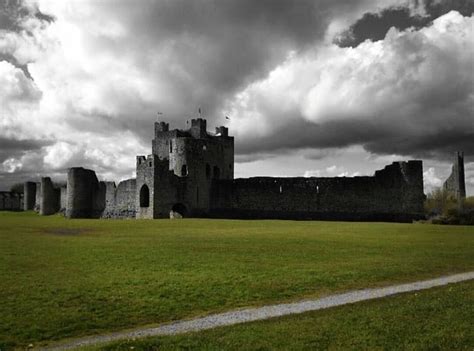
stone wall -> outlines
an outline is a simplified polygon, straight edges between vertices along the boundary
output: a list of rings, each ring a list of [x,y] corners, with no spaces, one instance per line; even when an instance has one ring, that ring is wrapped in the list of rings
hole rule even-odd
[[[24,185],[24,210],[26,211],[30,210],[34,210],[36,201],[36,183],[32,182],[25,182]]]
[[[466,196],[465,180],[464,165],[464,156],[463,152],[457,152],[455,156],[454,162],[452,167],[452,171],[450,175],[443,185],[444,190],[450,193],[455,196],[459,200],[463,200]]]
[[[66,217],[71,218],[99,218],[104,210],[105,206],[105,198],[106,188],[105,183],[99,184],[99,182],[94,171],[82,168],[83,167],[75,167],[70,169],[69,168],[67,180],[67,192]]]
[[[58,212],[60,208],[60,188],[55,188],[50,178],[48,177],[42,177],[41,180],[41,191],[40,214],[43,215],[49,215],[54,214]]]
[[[214,181],[212,191],[212,203],[209,215],[213,217],[240,218],[318,219],[347,220],[386,220],[407,221],[423,217],[423,204],[424,198],[421,160],[420,161],[397,162],[379,171],[372,177],[301,178],[283,178],[259,177],[246,179],[226,180]]]
[[[114,182],[104,182],[104,194],[105,208],[101,216],[104,218],[135,218],[136,214],[136,209],[135,205],[136,199],[136,179],[129,179],[123,181],[116,187]]]
[[[149,219],[154,218],[154,209],[155,205],[154,198],[155,182],[159,176],[157,174],[155,178],[155,168],[160,161],[157,155],[149,155],[148,157],[142,156],[138,156],[136,160],[136,168],[137,172],[135,205],[136,209],[136,218]]]
[[[65,185],[60,187],[60,212],[65,213],[67,205],[67,185]]]
[[[36,212],[40,212],[41,196],[41,182],[37,182],[36,185],[36,189],[35,204],[34,209]]]
[[[23,210],[24,205],[23,200],[23,195],[24,194],[20,193],[5,191],[0,191],[0,210],[17,211],[19,211]]]
[[[152,156],[137,156],[137,218],[159,218],[168,217],[174,208],[181,208],[181,212],[187,212],[188,215],[197,216],[208,213],[210,208],[210,198],[211,186],[213,179],[233,179],[234,173],[234,138],[228,135],[228,130],[225,126],[216,128],[216,133],[207,132],[207,123],[204,118],[191,119],[190,128],[185,130],[169,130],[169,124],[162,122],[155,123],[155,137],[152,143]],[[150,207],[139,207],[140,192],[148,188],[150,193]],[[154,165],[159,161],[160,165],[156,167]]]

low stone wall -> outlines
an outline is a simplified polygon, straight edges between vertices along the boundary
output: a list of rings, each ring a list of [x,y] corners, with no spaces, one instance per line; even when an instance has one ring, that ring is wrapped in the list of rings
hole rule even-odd
[[[0,210],[15,211],[19,211],[23,210],[24,205],[23,202],[23,194],[21,193],[12,192],[4,191],[0,191]]]

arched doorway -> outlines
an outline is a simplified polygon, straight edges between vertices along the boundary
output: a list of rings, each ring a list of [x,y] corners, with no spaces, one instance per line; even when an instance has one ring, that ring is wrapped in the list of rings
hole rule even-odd
[[[187,213],[187,209],[185,205],[181,203],[178,203],[173,205],[171,210],[170,213],[170,218],[182,218],[186,217]]]
[[[139,201],[140,203],[140,207],[149,207],[150,201],[149,187],[145,184],[141,187],[140,192],[140,197]]]

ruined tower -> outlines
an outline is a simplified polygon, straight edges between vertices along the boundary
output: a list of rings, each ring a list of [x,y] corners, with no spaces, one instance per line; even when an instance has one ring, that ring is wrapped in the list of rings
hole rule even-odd
[[[219,179],[233,179],[234,173],[234,138],[228,135],[228,129],[222,126],[217,128],[215,133],[207,132],[207,120],[200,118],[191,120],[190,128],[185,130],[169,130],[169,124],[162,122],[156,122],[154,137],[152,144],[152,154],[148,156],[137,156],[137,214],[137,218],[166,218],[170,216],[206,215],[210,207],[210,196],[212,181]]]
[[[460,201],[466,197],[465,179],[464,168],[464,152],[457,152],[455,156],[454,165],[453,163],[451,175],[448,178],[443,185],[444,190],[452,194]]]

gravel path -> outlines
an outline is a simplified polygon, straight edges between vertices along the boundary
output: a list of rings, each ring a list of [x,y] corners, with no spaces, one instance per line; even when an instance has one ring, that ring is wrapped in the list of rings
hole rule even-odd
[[[142,338],[151,336],[170,335],[203,330],[253,321],[323,309],[368,300],[375,299],[402,293],[416,291],[474,279],[474,271],[442,277],[435,279],[385,287],[381,288],[358,290],[317,299],[285,304],[270,305],[262,307],[245,309],[210,315],[206,317],[180,321],[156,327],[141,328],[131,331],[118,332],[75,339],[43,349],[44,350],[66,350],[84,346],[126,339]]]

